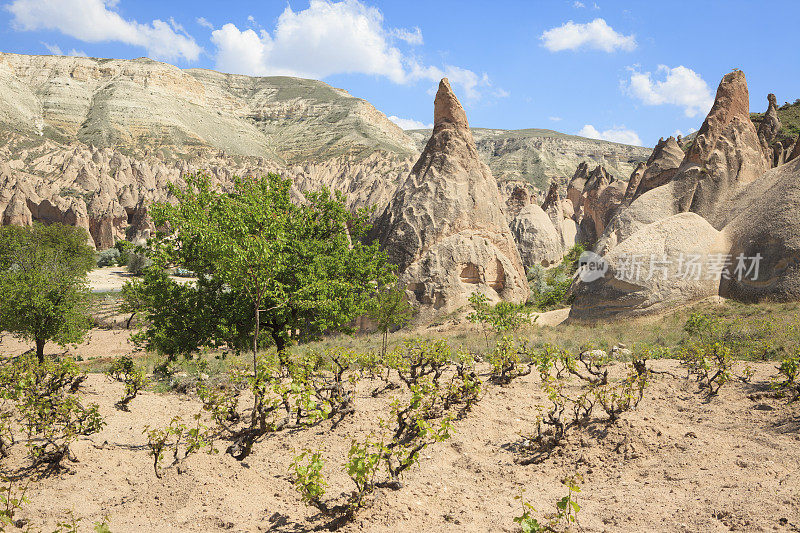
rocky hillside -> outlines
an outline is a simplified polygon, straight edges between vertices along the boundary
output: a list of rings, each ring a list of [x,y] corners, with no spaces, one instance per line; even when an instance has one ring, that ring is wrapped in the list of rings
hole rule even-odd
[[[523,180],[535,185],[540,191],[546,191],[550,180],[555,179],[565,186],[567,177],[572,175],[581,162],[587,162],[592,166],[599,164],[619,179],[627,179],[640,161],[646,161],[652,150],[648,148],[621,144],[569,135],[550,130],[538,129],[509,130],[473,128],[472,132],[479,153],[498,181]],[[421,149],[431,135],[431,130],[406,131],[417,143]]]
[[[404,132],[369,103],[319,81],[282,77],[250,77],[197,69],[185,70],[149,59],[121,60],[55,56],[32,56],[0,53],[0,224],[27,224],[33,221],[70,223],[86,227],[98,249],[111,246],[116,238],[145,238],[151,229],[146,212],[147,204],[166,198],[165,184],[202,168],[223,186],[235,174],[256,174],[274,171],[293,178],[298,192],[323,185],[345,192],[352,207],[374,205],[380,214],[411,169],[429,135]],[[602,161],[611,172],[626,178],[636,163],[650,155],[647,149],[579,138],[541,130],[474,130],[479,152],[500,181],[513,185],[500,188],[504,193],[520,188],[515,179],[544,186],[548,178],[568,176],[582,159]]]

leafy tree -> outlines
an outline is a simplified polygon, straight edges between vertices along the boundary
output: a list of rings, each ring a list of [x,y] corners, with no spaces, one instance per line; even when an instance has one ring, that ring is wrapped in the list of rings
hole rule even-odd
[[[392,328],[404,325],[412,316],[412,308],[406,298],[404,291],[396,286],[388,287],[378,292],[371,304],[368,311],[368,316],[377,323],[378,330],[382,333],[382,348],[381,352],[382,358],[386,354],[388,339],[388,333]]]
[[[30,227],[0,227],[0,331],[7,331],[23,339],[35,342],[37,356],[40,362],[44,360],[44,348],[47,342],[55,342],[62,345],[81,342],[91,323],[85,312],[88,302],[87,272],[94,266],[94,251],[86,244],[88,237],[84,229],[56,224],[49,226],[35,224]]]
[[[375,291],[393,279],[392,269],[376,243],[364,244],[359,240],[368,229],[366,209],[352,215],[345,207],[343,195],[324,190],[304,193],[304,202],[293,202],[291,192],[291,181],[274,174],[259,178],[236,178],[229,193],[212,189],[208,176],[199,173],[186,177],[186,188],[169,187],[176,203],[159,203],[150,208],[156,227],[166,228],[151,241],[152,269],[176,266],[195,272],[199,280],[196,286],[177,290],[172,281],[151,273],[141,283],[140,292],[170,297],[174,301],[180,300],[191,309],[190,315],[205,315],[205,322],[189,318],[185,345],[203,346],[227,344],[238,350],[244,336],[250,337],[255,367],[262,327],[266,329],[282,357],[290,335],[302,339],[317,337],[326,331],[352,331],[352,320],[365,312]],[[148,317],[161,312],[163,321],[150,323],[157,336],[172,335],[172,325],[186,318],[171,315],[162,298],[149,298]]]

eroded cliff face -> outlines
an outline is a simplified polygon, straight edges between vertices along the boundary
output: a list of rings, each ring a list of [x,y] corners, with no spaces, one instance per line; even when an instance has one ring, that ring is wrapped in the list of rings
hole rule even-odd
[[[221,187],[230,184],[233,176],[277,172],[293,178],[297,191],[326,186],[346,193],[351,208],[373,205],[380,209],[387,204],[399,182],[407,175],[418,152],[414,144],[398,127],[368,103],[321,82],[284,77],[262,78],[228,75],[202,70],[187,70],[145,59],[129,61],[86,58],[0,54],[0,123],[0,222],[7,224],[60,223],[76,224],[89,230],[91,244],[101,249],[112,246],[117,238],[144,239],[152,228],[145,211],[152,202],[166,200],[168,182],[182,183],[184,174],[204,169]]]

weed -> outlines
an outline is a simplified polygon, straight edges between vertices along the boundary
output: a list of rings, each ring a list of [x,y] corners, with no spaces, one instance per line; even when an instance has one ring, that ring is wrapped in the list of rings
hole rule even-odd
[[[525,501],[522,495],[515,497],[521,502],[523,514],[514,518],[514,522],[519,524],[521,533],[555,533],[565,531],[578,522],[578,514],[581,509],[576,496],[581,490],[578,484],[584,480],[579,473],[563,478],[562,483],[568,490],[568,494],[555,502],[556,512],[548,518],[540,520],[535,517],[536,510],[532,505]]]

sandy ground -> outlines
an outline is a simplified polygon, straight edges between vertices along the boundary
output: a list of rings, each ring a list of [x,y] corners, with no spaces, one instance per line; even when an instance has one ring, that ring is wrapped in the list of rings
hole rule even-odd
[[[133,275],[127,271],[126,267],[100,267],[89,272],[87,276],[90,288],[94,293],[105,292],[119,292],[127,281],[133,278]],[[173,276],[170,278],[181,283],[189,283],[195,280],[195,278],[188,278]]]
[[[131,330],[118,329],[114,330],[93,328],[87,334],[83,343],[76,345],[69,345],[63,348],[53,343],[45,344],[45,355],[69,355],[75,358],[79,357],[85,360],[106,357],[117,357],[132,353],[135,348],[130,342]],[[9,355],[19,355],[34,348],[34,344],[5,334],[0,336],[0,354]]]
[[[514,464],[521,435],[535,430],[536,407],[545,403],[536,376],[526,376],[505,387],[490,385],[483,399],[466,418],[456,422],[453,439],[424,450],[420,464],[407,473],[402,490],[379,490],[372,502],[342,531],[448,531],[459,532],[518,531],[512,518],[520,513],[515,497],[524,489],[527,501],[547,513],[564,493],[560,478],[579,471],[584,477],[579,525],[583,532],[635,532],[798,531],[800,527],[800,408],[764,395],[775,372],[775,364],[756,364],[754,382],[726,384],[718,397],[708,402],[673,360],[655,361],[654,368],[670,370],[682,377],[658,376],[635,411],[625,413],[613,427],[597,420],[570,437],[569,442],[541,463],[525,466]],[[308,531],[323,523],[313,510],[303,505],[286,475],[294,453],[305,448],[321,448],[325,454],[330,497],[351,489],[341,469],[351,440],[376,428],[376,419],[384,413],[390,398],[373,399],[368,393],[375,384],[362,381],[356,401],[356,413],[331,431],[328,421],[315,428],[274,433],[255,445],[254,453],[241,464],[223,452],[227,444],[219,441],[220,454],[198,454],[165,471],[161,481],[155,477],[142,433],[145,426],[165,426],[175,414],[187,420],[200,409],[194,398],[173,394],[144,393],[132,401],[129,412],[117,411],[112,405],[121,393],[121,386],[95,374],[86,381],[85,402],[98,402],[108,424],[100,434],[84,438],[73,447],[80,462],[69,465],[72,471],[34,482],[27,491],[30,502],[22,514],[34,529],[51,530],[65,510],[72,510],[85,526],[108,515],[113,532],[213,531]]]
[[[120,291],[125,283],[133,277],[124,267],[103,267],[92,270],[87,275],[90,287],[93,292],[116,292]]]

